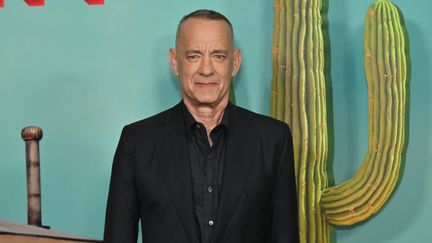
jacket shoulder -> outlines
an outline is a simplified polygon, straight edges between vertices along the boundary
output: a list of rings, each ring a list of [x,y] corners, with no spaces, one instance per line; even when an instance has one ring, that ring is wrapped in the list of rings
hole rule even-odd
[[[122,136],[127,136],[131,138],[136,137],[147,137],[156,130],[160,129],[165,124],[171,119],[175,119],[175,117],[181,112],[179,104],[175,106],[170,108],[166,110],[154,115],[149,117],[129,124],[124,127],[122,131]]]
[[[265,115],[259,114],[241,107],[236,106],[236,111],[243,121],[244,119],[244,123],[247,123],[251,130],[257,131],[276,133],[286,133],[286,132],[290,133],[290,130],[287,124],[287,123]]]

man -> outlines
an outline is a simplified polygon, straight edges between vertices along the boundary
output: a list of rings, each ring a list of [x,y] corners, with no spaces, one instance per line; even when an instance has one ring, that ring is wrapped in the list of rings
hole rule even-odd
[[[181,81],[182,101],[172,108],[154,116],[126,126],[123,130],[114,159],[106,215],[104,242],[128,243],[137,241],[138,221],[141,220],[142,238],[144,243],[258,243],[273,242],[298,243],[297,208],[291,133],[286,124],[251,112],[228,103],[231,79],[239,72],[242,56],[240,50],[234,48],[234,36],[231,24],[222,14],[207,10],[199,10],[183,17],[178,26],[175,49],[170,49],[169,55],[172,68]]]

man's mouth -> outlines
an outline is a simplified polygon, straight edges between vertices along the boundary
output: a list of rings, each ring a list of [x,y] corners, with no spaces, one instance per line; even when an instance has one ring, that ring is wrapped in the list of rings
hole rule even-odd
[[[205,88],[206,87],[212,87],[218,85],[218,83],[216,82],[195,82],[195,86],[196,84],[197,86]]]

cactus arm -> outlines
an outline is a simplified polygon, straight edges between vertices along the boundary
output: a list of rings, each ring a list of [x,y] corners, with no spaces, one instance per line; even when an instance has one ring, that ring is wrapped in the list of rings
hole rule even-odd
[[[395,6],[387,0],[379,0],[370,7],[366,16],[365,37],[365,58],[366,76],[368,81],[369,129],[369,142],[368,151],[361,168],[355,176],[339,185],[325,190],[322,199],[322,207],[330,224],[349,225],[366,219],[380,209],[388,199],[397,183],[405,140],[405,128],[406,84],[407,79],[406,72],[405,37],[399,14]]]

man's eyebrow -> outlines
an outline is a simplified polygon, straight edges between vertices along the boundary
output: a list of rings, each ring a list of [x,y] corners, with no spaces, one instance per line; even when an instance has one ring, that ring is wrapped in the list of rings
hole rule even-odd
[[[220,54],[221,53],[222,54],[226,54],[229,52],[227,50],[219,49],[215,49],[217,50],[213,50],[212,53],[213,54],[217,53]]]
[[[199,50],[195,49],[190,49],[185,52],[186,55],[197,54],[201,54],[203,53]],[[217,50],[212,50],[211,54],[227,54],[228,52],[227,50],[221,49],[215,49]]]
[[[191,50],[187,50],[185,53],[186,55],[195,54],[201,54],[201,51],[194,49],[189,49]]]

